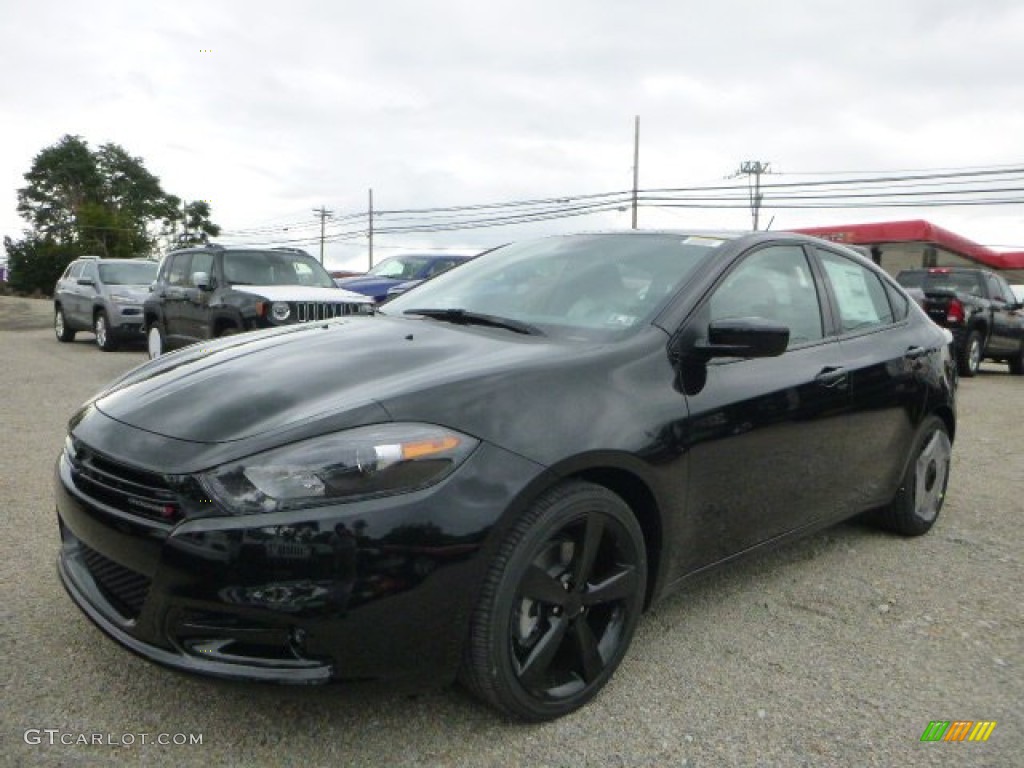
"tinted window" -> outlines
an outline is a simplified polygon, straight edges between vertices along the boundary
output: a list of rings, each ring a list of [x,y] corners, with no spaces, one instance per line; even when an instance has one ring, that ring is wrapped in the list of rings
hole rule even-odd
[[[894,322],[894,315],[880,277],[864,266],[833,252],[819,250],[826,273],[836,299],[842,332],[846,333],[890,324]]]
[[[185,252],[185,254],[172,255],[172,259],[167,278],[168,285],[179,286],[185,286],[188,278],[188,270],[192,255]]]
[[[99,265],[100,277],[105,284],[112,285],[147,285],[155,279],[157,268],[156,262],[127,262],[121,263],[106,263]]]
[[[887,281],[883,281],[893,312],[894,318],[897,322],[906,318],[909,312],[909,299],[893,285]]]
[[[822,339],[823,329],[817,290],[803,249],[798,246],[774,246],[759,250],[746,257],[729,274],[715,291],[710,301],[710,321],[730,318],[757,317],[773,321],[790,328],[790,345]]]
[[[224,253],[222,266],[225,280],[230,284],[249,285],[299,285],[329,287],[336,287],[330,276],[318,262],[306,254],[284,251],[236,251]]]
[[[418,309],[458,309],[521,321],[539,327],[549,334],[591,339],[617,334],[651,320],[696,267],[707,259],[725,239],[718,237],[658,234],[561,236],[522,242],[495,249],[442,274],[386,305],[385,314],[397,314]]]
[[[193,255],[192,262],[189,271],[190,275],[188,284],[194,287],[195,283],[194,279],[195,273],[204,272],[209,279],[212,274],[214,257],[212,253],[198,253]]]

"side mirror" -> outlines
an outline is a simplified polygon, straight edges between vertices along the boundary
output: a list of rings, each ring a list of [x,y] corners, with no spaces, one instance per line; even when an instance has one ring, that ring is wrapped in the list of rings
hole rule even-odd
[[[91,278],[87,277],[77,278],[77,283],[80,285],[91,286],[95,286],[95,281]]]
[[[788,346],[790,334],[789,328],[764,319],[751,317],[752,318],[733,318],[714,321],[709,325],[707,342],[697,344],[694,351],[707,358],[722,357],[740,357],[749,358],[778,356],[784,353]]]
[[[192,275],[193,285],[202,291],[206,291],[210,289],[210,278],[208,273],[204,272],[197,272]]]

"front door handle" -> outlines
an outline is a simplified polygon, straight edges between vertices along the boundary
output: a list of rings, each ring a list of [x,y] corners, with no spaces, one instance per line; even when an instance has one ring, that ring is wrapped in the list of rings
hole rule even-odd
[[[908,348],[904,356],[907,360],[916,360],[926,355],[927,355],[927,349],[920,347],[915,346]]]
[[[815,381],[821,385],[829,388],[840,389],[845,389],[848,385],[848,373],[846,369],[842,367],[830,367],[823,368],[815,377]]]

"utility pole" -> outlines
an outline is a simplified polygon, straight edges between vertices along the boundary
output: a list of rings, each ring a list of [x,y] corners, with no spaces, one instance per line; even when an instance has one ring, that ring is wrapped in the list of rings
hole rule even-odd
[[[373,191],[370,187],[368,198],[368,241],[369,263],[369,268],[372,269],[374,265],[373,252],[373,217],[374,213],[373,206]]]
[[[770,163],[766,163],[759,161],[743,161],[738,171],[733,178],[743,175],[748,175],[748,189],[749,187],[749,179],[752,175],[754,179],[753,187],[750,192],[750,205],[752,213],[753,223],[753,229],[757,232],[759,224],[759,212],[763,197],[760,190],[760,178],[762,174],[769,173]]]
[[[320,262],[322,266],[324,262],[325,228],[325,224],[328,217],[332,216],[334,212],[326,209],[323,205],[318,209],[312,209],[313,213],[319,216],[321,224],[320,247]]]
[[[639,150],[639,126],[640,122],[638,114],[635,118],[634,147],[633,179],[632,198],[632,229],[637,229],[638,195],[638,172]]]

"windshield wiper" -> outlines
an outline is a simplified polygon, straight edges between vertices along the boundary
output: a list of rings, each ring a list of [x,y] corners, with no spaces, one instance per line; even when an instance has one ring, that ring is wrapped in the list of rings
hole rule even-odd
[[[545,334],[537,327],[517,320],[455,308],[440,309],[428,308],[407,309],[402,313],[408,315],[417,315],[461,325],[477,325],[507,329],[520,334],[545,336]]]

